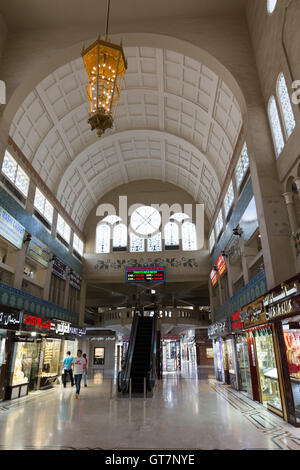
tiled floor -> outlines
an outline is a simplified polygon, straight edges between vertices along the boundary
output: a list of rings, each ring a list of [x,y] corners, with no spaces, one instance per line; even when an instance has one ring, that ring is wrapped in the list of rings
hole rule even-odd
[[[67,448],[142,449],[300,449],[300,430],[285,423],[280,419],[240,393],[234,391],[229,387],[218,384],[213,378],[213,371],[206,369],[186,369],[181,374],[171,373],[166,374],[156,387],[153,396],[145,400],[141,397],[130,400],[116,394],[114,381],[97,373],[89,382],[87,388],[83,388],[79,400],[74,400],[74,389],[58,387],[49,391],[33,394],[19,401],[0,403],[0,449],[46,448],[50,449]]]

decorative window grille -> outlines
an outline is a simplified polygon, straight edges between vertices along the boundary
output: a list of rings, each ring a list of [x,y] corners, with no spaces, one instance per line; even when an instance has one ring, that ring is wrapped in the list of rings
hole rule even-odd
[[[214,230],[213,230],[210,236],[209,241],[209,249],[211,253],[213,249],[215,244],[215,235]]]
[[[274,96],[271,96],[268,106],[268,112],[271,129],[273,138],[276,155],[278,157],[282,151],[284,147],[284,140],[278,111],[276,103]]]
[[[228,214],[232,206],[234,199],[234,194],[233,185],[232,181],[231,181],[224,199],[224,204],[225,216],[227,217]]]
[[[28,194],[29,184],[29,178],[27,175],[10,154],[6,149],[2,166],[2,172],[16,187],[26,198]]]
[[[216,221],[215,227],[216,237],[218,237],[221,232],[223,228],[223,217],[221,209],[220,211]]]
[[[157,234],[147,239],[147,251],[150,252],[158,252],[162,251],[162,237],[161,232],[158,232]]]
[[[235,173],[237,188],[239,188],[241,184],[249,166],[249,160],[248,151],[246,143],[245,143],[242,150],[241,154],[236,167]]]
[[[127,227],[123,224],[117,224],[113,229],[113,247],[116,248],[120,248],[127,247]]]
[[[109,225],[105,224],[102,223],[97,226],[96,233],[96,253],[109,253],[110,251],[110,229]]]
[[[288,140],[296,126],[296,124],[292,107],[285,78],[283,74],[284,73],[280,73],[277,84],[277,95],[280,106],[280,109],[285,128],[287,138]]]
[[[135,234],[131,233],[130,236],[130,252],[144,252],[145,250],[145,242],[144,238],[136,236]]]
[[[49,223],[52,224],[53,218],[53,214],[54,210],[53,207],[37,187],[36,189],[34,203],[34,207],[38,210]]]
[[[57,232],[68,244],[70,241],[71,230],[70,227],[60,215],[61,214],[58,214],[57,225]]]
[[[78,253],[82,256],[83,254],[83,243],[78,236],[74,233],[73,242],[73,247],[77,252]]]
[[[169,222],[165,225],[164,230],[165,246],[178,246],[179,244],[179,229],[178,225],[174,222]]]
[[[197,245],[196,228],[195,224],[191,222],[184,222],[182,226],[182,247],[183,251],[190,251],[197,250]]]

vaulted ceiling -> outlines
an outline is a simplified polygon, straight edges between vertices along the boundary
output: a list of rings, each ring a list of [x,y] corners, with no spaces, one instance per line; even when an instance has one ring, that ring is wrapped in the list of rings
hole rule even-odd
[[[85,89],[87,79],[81,57],[57,69],[38,84],[26,98],[16,114],[10,129],[10,135],[70,215],[81,230],[90,211],[105,193],[122,184],[141,179],[158,179],[175,184],[188,191],[197,202],[204,202],[207,216],[211,220],[242,125],[242,118],[238,103],[229,86],[213,71],[185,55],[159,48],[127,47],[125,51],[128,65],[114,128],[108,131],[99,139],[88,124],[89,110]]]

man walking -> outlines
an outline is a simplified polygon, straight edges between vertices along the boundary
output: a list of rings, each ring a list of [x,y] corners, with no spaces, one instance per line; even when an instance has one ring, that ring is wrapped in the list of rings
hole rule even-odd
[[[69,374],[71,382],[71,385],[73,388],[74,384],[73,373],[72,368],[72,364],[74,359],[70,351],[67,351],[66,356],[63,361],[64,365],[63,382],[64,388],[66,388],[67,375]]]
[[[77,357],[73,359],[74,372],[74,376],[76,388],[75,398],[78,399],[80,392],[80,386],[85,364],[86,364],[86,360],[82,357],[82,351],[79,349],[77,352]]]

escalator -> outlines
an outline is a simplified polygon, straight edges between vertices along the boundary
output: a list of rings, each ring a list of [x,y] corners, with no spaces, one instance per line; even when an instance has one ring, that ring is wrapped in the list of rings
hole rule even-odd
[[[154,386],[156,378],[156,316],[152,317],[147,317],[141,316],[136,312],[134,316],[125,364],[122,371],[119,372],[118,379],[118,390],[124,393],[128,393],[131,385],[131,392],[140,394],[144,392],[144,382],[146,378],[146,390],[151,391]]]

